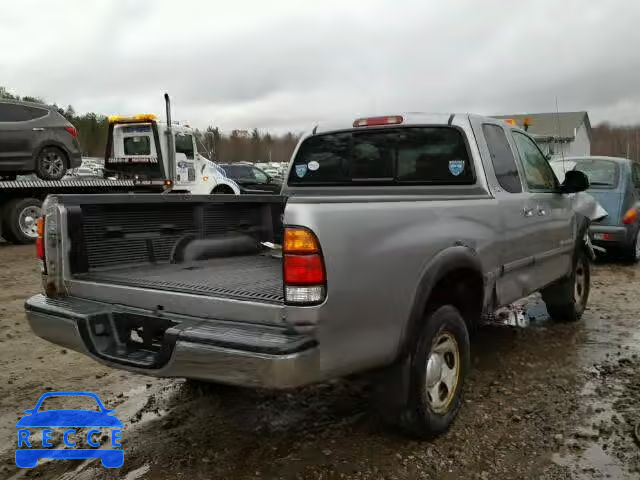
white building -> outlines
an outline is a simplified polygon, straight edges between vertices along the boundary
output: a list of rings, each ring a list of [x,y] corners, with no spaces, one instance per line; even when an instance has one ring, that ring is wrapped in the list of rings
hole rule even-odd
[[[526,130],[534,137],[544,153],[554,158],[565,156],[577,156],[590,155],[590,147],[592,135],[592,130],[587,111],[579,112],[541,113],[506,115],[499,115],[494,118],[507,119],[514,119],[518,126]]]

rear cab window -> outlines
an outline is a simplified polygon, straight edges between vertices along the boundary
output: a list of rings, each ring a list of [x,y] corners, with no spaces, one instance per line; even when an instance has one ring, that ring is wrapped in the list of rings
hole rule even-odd
[[[315,135],[304,140],[297,153],[290,172],[288,183],[293,186],[318,185],[328,186],[363,185],[462,185],[476,183],[471,159],[463,133],[455,127],[443,126],[404,126],[398,127],[371,128]]]
[[[155,151],[153,139],[153,134],[151,125],[144,124],[138,125],[124,125],[116,125],[114,130],[115,150],[115,154],[116,158],[121,156],[128,157],[147,157],[155,155]],[[121,142],[117,141],[121,138]]]
[[[151,142],[149,136],[133,135],[124,138],[123,142],[125,155],[150,155],[151,151]]]
[[[187,159],[194,159],[194,148],[193,139],[192,135],[179,133],[175,135],[175,147],[176,153],[184,153]]]

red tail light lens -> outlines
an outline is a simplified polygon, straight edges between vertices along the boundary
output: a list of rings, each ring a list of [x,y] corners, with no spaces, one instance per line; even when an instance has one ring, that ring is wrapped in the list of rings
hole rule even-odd
[[[45,260],[44,237],[44,219],[45,218],[41,217],[36,220],[37,230],[36,249],[36,253],[38,258],[43,261]]]
[[[67,126],[69,127],[65,127],[65,129],[73,138],[77,138],[78,133],[76,128],[72,126]]]
[[[309,305],[321,303],[326,297],[326,276],[323,259],[318,239],[312,231],[303,227],[287,227],[284,232],[283,251],[283,269],[285,300],[288,304]]]
[[[637,221],[638,217],[638,210],[635,208],[631,208],[624,214],[623,219],[623,224],[628,225],[634,224]]]
[[[324,270],[322,258],[317,254],[311,255],[284,255],[284,283],[290,285],[319,285],[324,284],[325,280]]]

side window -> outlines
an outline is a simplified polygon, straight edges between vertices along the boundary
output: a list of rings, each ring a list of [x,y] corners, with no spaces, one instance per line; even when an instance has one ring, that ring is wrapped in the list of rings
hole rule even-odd
[[[193,140],[192,135],[188,135],[176,134],[175,139],[175,147],[176,153],[184,153],[188,159],[194,159],[194,153]]]
[[[639,189],[640,191],[640,164],[638,164],[634,162],[633,164],[632,162],[632,176],[633,182],[635,189]]]
[[[527,184],[531,190],[544,191],[552,191],[557,189],[558,183],[554,173],[547,160],[541,152],[533,140],[527,136],[517,131],[513,131],[513,136],[519,152],[523,167]]]
[[[0,122],[18,122],[31,120],[33,118],[26,106],[17,104],[7,103],[0,103]]]
[[[46,116],[49,112],[47,109],[35,107],[25,107],[29,113],[30,119],[36,119],[41,118]]]
[[[254,176],[257,183],[267,183],[268,178],[266,174],[262,171],[261,170],[256,168],[252,168],[253,176]]]
[[[506,191],[512,193],[519,193],[523,190],[514,156],[503,128],[497,125],[488,124],[484,124],[482,128],[486,140],[494,170],[498,181],[501,187]]]

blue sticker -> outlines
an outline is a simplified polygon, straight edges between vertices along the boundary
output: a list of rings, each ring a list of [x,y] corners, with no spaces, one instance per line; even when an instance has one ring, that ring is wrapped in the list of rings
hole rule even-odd
[[[307,165],[305,164],[300,164],[295,166],[296,175],[300,178],[302,178],[306,175],[307,171]]]
[[[465,162],[462,160],[452,160],[450,161],[449,162],[449,170],[453,176],[459,176],[464,170]]]

